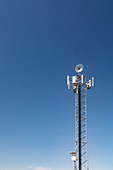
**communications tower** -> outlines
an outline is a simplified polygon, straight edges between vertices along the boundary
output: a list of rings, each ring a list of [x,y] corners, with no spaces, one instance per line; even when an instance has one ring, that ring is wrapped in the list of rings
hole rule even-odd
[[[69,152],[70,155],[71,153],[72,158],[73,163],[74,161],[74,170],[89,170],[88,159],[87,142],[87,122],[86,105],[86,94],[87,90],[89,90],[93,85],[94,87],[94,77],[91,78],[91,80],[86,81],[86,77],[83,74],[83,66],[82,64],[78,64],[75,68],[77,75],[71,77],[67,76],[67,81],[68,89],[70,89],[72,88],[75,94],[75,149],[73,152]]]

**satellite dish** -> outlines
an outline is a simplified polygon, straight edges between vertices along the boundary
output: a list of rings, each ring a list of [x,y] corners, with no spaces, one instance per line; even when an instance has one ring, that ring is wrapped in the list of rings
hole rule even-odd
[[[75,67],[75,71],[79,73],[83,71],[83,65],[82,64],[79,64]]]

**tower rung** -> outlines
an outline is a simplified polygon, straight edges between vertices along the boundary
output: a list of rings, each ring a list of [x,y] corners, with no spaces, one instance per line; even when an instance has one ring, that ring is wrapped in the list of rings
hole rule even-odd
[[[82,127],[86,126],[86,124],[85,122],[83,126],[80,127],[84,128]]]
[[[85,135],[81,140],[85,139],[87,136]]]
[[[82,155],[82,156],[86,154],[88,152],[84,152]]]
[[[85,131],[86,133],[86,129],[82,132],[81,133],[82,135]]]
[[[85,115],[86,112],[83,112],[82,116]]]
[[[88,143],[86,142],[80,147],[82,148]]]
[[[87,160],[86,160],[81,164],[83,165]]]
[[[86,117],[83,118],[82,116],[82,121],[86,119]]]

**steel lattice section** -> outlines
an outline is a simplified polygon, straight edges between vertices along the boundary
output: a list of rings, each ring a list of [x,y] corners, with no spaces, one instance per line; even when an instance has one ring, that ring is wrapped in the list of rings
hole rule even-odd
[[[87,124],[86,109],[86,93],[85,88],[86,87],[82,86],[81,93],[81,142],[82,144],[81,148],[82,152],[82,170],[89,170],[88,163],[88,158],[87,143]],[[75,147],[76,157],[77,159],[75,165],[75,170],[78,170],[79,168],[79,162],[78,164],[79,158],[79,148],[78,133],[78,123],[79,119],[78,114],[78,93],[76,90],[75,98],[76,102],[75,103]]]

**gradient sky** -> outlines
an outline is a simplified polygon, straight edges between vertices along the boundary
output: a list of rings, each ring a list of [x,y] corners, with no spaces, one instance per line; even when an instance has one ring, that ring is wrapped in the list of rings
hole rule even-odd
[[[88,79],[95,76],[95,87],[87,92],[88,135],[89,170],[113,170],[113,108],[113,46],[113,0],[83,0],[79,1],[75,0],[25,0],[1,0],[0,3],[0,170],[73,170],[73,164],[67,152],[74,150],[74,93],[67,90],[66,77],[69,73],[70,76],[75,75],[74,68],[79,63],[84,65],[84,73]]]

